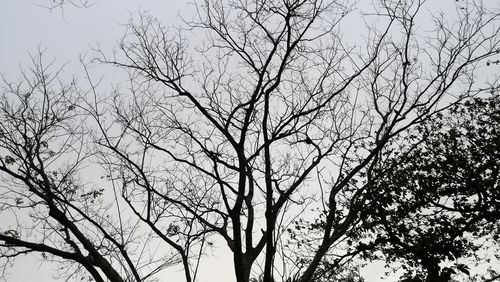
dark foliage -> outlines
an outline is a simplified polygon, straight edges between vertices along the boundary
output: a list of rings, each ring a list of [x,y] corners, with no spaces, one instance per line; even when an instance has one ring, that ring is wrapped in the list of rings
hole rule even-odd
[[[416,134],[408,137],[411,142],[424,137],[423,141],[411,147],[407,145],[403,147],[410,152],[396,152],[375,172],[377,179],[369,190],[369,201],[366,208],[362,211],[364,228],[376,237],[376,242],[386,258],[403,263],[403,267],[407,272],[405,281],[448,281],[453,274],[458,273],[469,274],[469,265],[459,259],[475,257],[482,244],[492,248],[491,244],[498,247],[499,241],[500,197],[500,100],[498,96],[485,99],[479,98],[469,100],[450,109],[446,115],[440,115],[421,126]],[[443,266],[443,262],[448,262],[447,266]]]

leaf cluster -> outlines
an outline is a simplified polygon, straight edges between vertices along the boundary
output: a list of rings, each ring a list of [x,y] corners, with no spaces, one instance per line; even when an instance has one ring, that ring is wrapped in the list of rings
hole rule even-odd
[[[451,108],[446,115],[440,114],[418,128],[418,133],[410,138],[421,141],[411,144],[409,141],[404,150],[394,154],[375,171],[376,179],[369,189],[369,197],[367,207],[362,211],[364,229],[369,230],[389,263],[398,261],[403,263],[403,269],[407,272],[405,281],[447,281],[455,272],[469,274],[469,265],[460,263],[460,258],[473,257],[481,247],[480,242],[488,242],[498,246],[500,210],[500,98],[494,96],[487,98],[474,98]],[[442,266],[446,263],[450,266]]]

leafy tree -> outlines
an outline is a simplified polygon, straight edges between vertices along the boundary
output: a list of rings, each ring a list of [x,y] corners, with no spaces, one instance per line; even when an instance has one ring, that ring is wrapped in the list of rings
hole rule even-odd
[[[411,146],[412,141],[406,141],[403,149],[396,152],[377,171],[381,175],[370,190],[370,199],[366,209],[362,211],[366,228],[371,231],[384,254],[389,260],[403,262],[403,268],[407,270],[407,281],[450,281],[452,274],[459,273],[470,274],[469,266],[481,247],[486,247],[491,252],[499,248],[500,191],[500,97],[496,95],[489,98],[478,98],[467,100],[462,104],[452,107],[447,115],[439,115],[417,128],[419,132],[407,138],[411,140],[424,140]],[[488,262],[477,258],[483,264]]]
[[[425,4],[420,1],[381,1],[373,6],[373,13],[361,13],[348,1],[287,0],[283,1],[205,1],[195,3],[197,15],[182,28],[168,28],[144,12],[131,22],[114,55],[98,49],[97,60],[126,70],[130,76],[129,87],[104,95],[86,67],[89,88],[61,83],[36,56],[33,73],[25,75],[20,86],[4,81],[0,121],[1,210],[2,214],[14,213],[21,207],[27,220],[16,221],[7,228],[2,227],[0,256],[7,260],[28,252],[40,252],[52,260],[64,263],[95,281],[146,281],[168,277],[167,267],[176,262],[183,268],[186,281],[195,281],[200,259],[215,241],[224,242],[232,253],[236,281],[245,282],[260,268],[264,282],[276,280],[314,281],[326,277],[341,277],[347,263],[357,256],[372,258],[375,245],[386,242],[389,236],[372,243],[359,228],[365,223],[381,229],[384,225],[363,215],[369,206],[374,216],[379,212],[373,190],[385,176],[379,168],[388,161],[397,139],[468,97],[488,91],[496,91],[497,86],[484,87],[479,69],[497,58],[500,48],[500,29],[496,24],[500,16],[473,2],[459,5],[454,15],[425,16]],[[352,41],[345,39],[344,24],[352,14],[367,21],[366,37]],[[85,166],[99,163],[104,170],[102,181],[84,177]],[[419,28],[420,20],[429,25],[429,16],[434,29]],[[416,230],[426,231],[425,226],[417,225]]]

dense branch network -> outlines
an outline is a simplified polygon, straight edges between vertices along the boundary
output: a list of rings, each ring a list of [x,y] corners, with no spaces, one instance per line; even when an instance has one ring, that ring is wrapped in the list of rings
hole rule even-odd
[[[470,97],[498,89],[498,85],[485,86],[479,79],[482,67],[497,58],[500,48],[498,15],[473,2],[459,3],[451,25],[443,15],[433,17],[433,30],[418,28],[426,9],[423,1],[381,1],[373,6],[373,14],[362,14],[368,25],[366,38],[351,40],[342,31],[358,10],[348,1],[289,0],[281,1],[205,1],[194,4],[197,16],[185,23],[187,28],[168,28],[146,13],[141,13],[130,22],[115,55],[97,49],[97,60],[126,70],[130,78],[128,89],[103,95],[85,67],[89,87],[86,91],[72,83],[55,88],[58,74],[50,76],[37,56],[33,73],[25,75],[27,87],[11,85],[3,91],[0,171],[13,188],[2,187],[2,212],[24,207],[31,224],[3,232],[0,238],[6,259],[28,251],[48,253],[85,270],[97,281],[141,281],[158,278],[161,272],[173,263],[181,263],[186,281],[194,281],[204,253],[215,242],[223,241],[232,253],[236,281],[247,282],[259,267],[264,281],[314,281],[338,271],[361,255],[390,241],[385,237],[366,244],[365,230],[367,205],[373,203],[374,187],[387,175],[381,172],[397,142],[424,123]],[[90,163],[100,163],[106,177],[91,185],[80,180],[83,166]],[[303,220],[313,221],[305,238],[301,232]],[[43,226],[26,234],[28,226]],[[356,249],[349,248],[353,241],[359,243]],[[374,214],[384,206],[373,206]]]

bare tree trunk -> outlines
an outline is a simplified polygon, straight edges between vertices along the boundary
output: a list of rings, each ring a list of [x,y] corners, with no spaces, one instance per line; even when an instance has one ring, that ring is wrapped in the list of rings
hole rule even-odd
[[[244,254],[242,254],[238,256],[236,254],[234,257],[234,267],[235,271],[236,279],[237,282],[248,282],[250,281],[250,277],[251,267],[253,262],[247,258]]]

